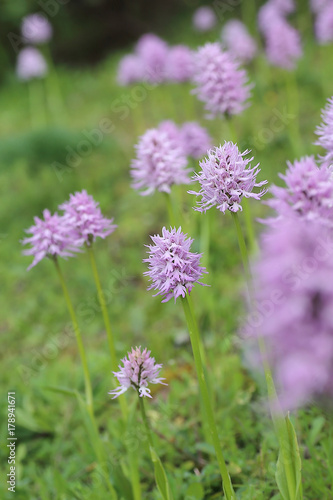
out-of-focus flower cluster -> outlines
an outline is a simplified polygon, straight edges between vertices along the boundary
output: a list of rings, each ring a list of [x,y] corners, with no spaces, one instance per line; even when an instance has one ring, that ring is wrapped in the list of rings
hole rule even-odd
[[[35,78],[41,78],[45,76],[48,69],[46,60],[40,50],[32,45],[39,45],[47,43],[51,39],[53,32],[52,26],[44,15],[37,13],[26,16],[23,20],[21,28],[22,38],[25,43],[29,45],[21,50],[18,55],[16,69],[16,73],[19,79],[26,81]]]
[[[139,143],[135,146],[136,152],[136,157],[131,164],[131,175],[133,179],[133,188],[138,190],[145,189],[139,194],[146,195],[150,195],[156,190],[163,192],[169,193],[173,184],[186,184],[190,182],[187,166],[187,159],[181,146],[176,141],[172,139],[168,133],[163,130],[155,129],[148,129],[139,139]]]
[[[333,41],[333,0],[312,0],[311,4],[315,17],[315,23],[314,28],[316,37],[320,44],[325,44],[329,43]]]
[[[217,22],[216,14],[213,9],[207,6],[203,6],[198,8],[194,13],[193,18],[193,26],[197,31],[201,32],[205,32],[210,31],[216,26]]]
[[[234,19],[230,19],[224,26],[221,33],[221,37],[223,45],[232,55],[236,59],[243,63],[250,62],[255,56],[257,52],[257,45],[255,41],[249,33],[246,26],[240,20]]]
[[[262,239],[262,250],[260,258],[254,268],[254,284],[256,292],[256,308],[248,318],[243,330],[249,335],[261,336],[265,340],[267,355],[277,381],[281,406],[286,410],[301,406],[325,395],[330,400],[333,396],[333,322],[332,318],[333,296],[333,230],[317,222],[309,222],[295,217],[282,220],[265,234]]]
[[[182,149],[185,155],[195,159],[199,159],[206,154],[212,145],[212,139],[205,128],[196,122],[184,122],[181,126],[177,126],[172,120],[167,120],[160,123],[158,129],[166,133],[172,141]]]
[[[119,62],[117,78],[119,84],[125,86],[138,82],[148,82],[152,84],[158,84],[165,82],[181,83],[191,79],[193,72],[193,53],[186,45],[178,45],[171,47],[163,40],[154,34],[148,33],[140,38],[135,46],[134,53],[126,56]]]
[[[207,43],[197,51],[195,58],[195,67],[193,81],[196,87],[194,91],[200,101],[204,102],[205,108],[208,112],[207,118],[212,118],[219,115],[229,116],[239,114],[248,106],[247,102],[250,96],[250,91],[251,87],[248,83],[248,79],[246,71],[240,68],[238,63],[229,52],[223,51],[219,43]]]
[[[260,8],[258,15],[258,27],[264,39],[267,58],[271,64],[291,71],[295,66],[297,61],[302,55],[302,47],[299,32],[290,24],[286,18],[287,15],[294,10],[294,2],[289,0],[270,0]]]

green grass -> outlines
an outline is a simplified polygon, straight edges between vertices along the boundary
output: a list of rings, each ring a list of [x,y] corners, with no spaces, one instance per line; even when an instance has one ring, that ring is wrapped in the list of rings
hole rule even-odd
[[[8,391],[15,391],[17,400],[17,499],[108,499],[75,397],[49,391],[46,386],[59,386],[84,391],[83,378],[75,341],[69,330],[69,318],[52,262],[46,259],[27,273],[30,258],[22,257],[20,240],[37,215],[46,207],[53,211],[75,190],[85,189],[99,201],[105,215],[114,218],[119,227],[107,240],[96,243],[96,254],[114,331],[119,359],[134,345],[149,346],[158,363],[163,363],[163,374],[169,385],[154,389],[154,399],[147,404],[149,418],[156,433],[156,446],[168,475],[176,499],[221,498],[218,468],[211,445],[204,442],[200,419],[197,384],[185,322],[180,304],[164,303],[147,291],[143,260],[150,234],[158,233],[168,221],[164,198],[158,194],[143,199],[130,186],[129,165],[138,134],[166,119],[181,121],[199,119],[210,131],[216,144],[231,138],[226,122],[219,120],[205,121],[201,105],[189,94],[190,86],[166,86],[147,91],[144,99],[122,119],[116,100],[130,97],[132,106],[134,89],[118,87],[113,79],[121,54],[111,54],[108,60],[96,68],[84,70],[59,69],[59,80],[66,107],[65,115],[49,119],[47,129],[31,131],[27,89],[12,78],[0,89],[1,124],[0,129],[1,236],[0,243],[1,288],[2,376],[1,461],[2,465],[1,498],[10,498],[4,478],[8,471],[6,440],[6,400]],[[241,262],[231,218],[215,212],[209,272],[204,281],[212,286],[193,290],[193,298],[208,356],[209,372],[215,395],[214,406],[222,445],[239,500],[280,499],[274,478],[278,447],[267,411],[263,376],[248,372],[237,331],[244,311]],[[132,498],[127,489],[128,466],[123,440],[124,436],[138,455],[144,500],[159,499],[149,458],[144,447],[144,434],[138,409],[138,425],[126,434],[121,421],[118,403],[110,400],[111,374],[104,327],[87,254],[61,263],[80,322],[92,377],[99,429],[110,457],[110,473],[119,468],[124,476],[122,484],[124,500]],[[254,150],[255,160],[261,164],[260,178],[275,182],[295,155],[290,143],[288,129],[283,122],[277,131],[272,130],[272,118],[286,112],[285,73],[268,67],[263,58],[249,67],[250,79],[255,82],[251,107],[234,120],[240,146]],[[332,500],[332,445],[328,432],[328,417],[319,408],[311,407],[298,413],[294,418],[302,454],[304,497],[308,500]],[[320,111],[331,92],[333,48],[315,46],[309,34],[304,57],[295,74],[299,91],[302,155],[316,153],[314,129],[320,120]],[[111,120],[115,128],[75,166],[55,171],[53,161],[64,165],[68,146],[75,150],[84,137],[83,132],[97,128],[103,119]],[[194,249],[199,250],[200,221],[202,216],[192,210],[193,199],[182,186],[173,194],[184,211],[184,228],[195,238]],[[174,30],[170,37],[176,42],[196,43],[192,35]],[[255,217],[266,215],[268,207],[254,202],[251,206]],[[135,391],[126,395],[130,406],[135,404]]]

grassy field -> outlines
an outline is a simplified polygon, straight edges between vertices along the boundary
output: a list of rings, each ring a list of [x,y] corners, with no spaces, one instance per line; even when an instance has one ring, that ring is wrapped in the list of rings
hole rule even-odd
[[[67,394],[52,391],[49,387],[61,387],[83,391],[83,378],[75,341],[69,329],[69,318],[53,264],[46,259],[27,273],[30,259],[21,255],[24,232],[45,207],[53,211],[75,191],[85,189],[100,202],[104,215],[115,218],[118,229],[104,241],[97,241],[96,253],[120,359],[134,345],[148,346],[162,367],[169,386],[157,386],[147,408],[159,453],[169,478],[175,499],[221,499],[219,472],[212,445],[206,442],[201,428],[196,379],[185,321],[180,304],[164,303],[147,291],[146,266],[143,262],[150,234],[157,234],[168,221],[164,198],[159,193],[143,199],[130,186],[129,167],[138,135],[166,118],[177,121],[198,120],[209,129],[216,146],[231,137],[227,122],[220,120],[205,120],[202,106],[190,92],[191,85],[164,85],[150,90],[144,85],[120,89],[115,82],[116,67],[122,54],[114,53],[97,67],[84,69],[57,68],[58,81],[48,82],[61,88],[63,107],[53,87],[51,103],[46,101],[45,84],[36,89],[43,102],[40,109],[29,107],[28,88],[10,75],[0,90],[0,156],[1,224],[0,234],[2,363],[1,398],[3,405],[1,424],[1,498],[12,498],[5,482],[8,455],[6,409],[7,391],[16,391],[17,499],[101,499],[108,498],[76,399]],[[210,287],[197,287],[192,294],[208,358],[209,375],[215,395],[214,406],[222,445],[238,498],[244,500],[280,499],[274,478],[278,447],[266,406],[266,395],[261,374],[247,371],[242,344],[237,333],[244,312],[242,268],[231,216],[214,212],[210,260],[205,281]],[[304,35],[304,56],[293,74],[269,67],[262,55],[248,68],[250,79],[255,84],[250,108],[233,120],[240,147],[252,149],[256,161],[261,163],[260,179],[278,183],[278,173],[285,171],[287,161],[308,154],[317,154],[314,131],[327,98],[333,94],[333,48],[317,46],[308,30]],[[128,463],[122,438],[129,440],[138,459],[144,500],[159,499],[148,454],[145,449],[141,420],[137,410],[137,424],[129,431],[123,428],[118,404],[108,396],[112,377],[103,322],[87,254],[61,263],[82,329],[92,377],[98,426],[112,465],[109,473],[116,471],[122,479],[116,486],[121,499],[132,499],[128,481]],[[292,416],[302,449],[304,498],[308,500],[332,500],[332,444],[328,432],[328,415],[313,405]],[[172,194],[184,216],[184,229],[195,239],[194,250],[199,251],[201,214],[192,211],[194,200],[182,185]],[[170,31],[168,41],[196,46],[198,41],[181,20]],[[254,217],[264,216],[269,211],[262,203],[252,203]],[[136,398],[134,392],[125,396],[135,415]],[[290,139],[299,126],[300,144],[294,147]],[[81,149],[83,139],[90,143],[89,151]],[[294,93],[296,88],[299,96],[299,113]],[[32,129],[31,118],[41,125]],[[68,153],[75,162],[66,162]]]

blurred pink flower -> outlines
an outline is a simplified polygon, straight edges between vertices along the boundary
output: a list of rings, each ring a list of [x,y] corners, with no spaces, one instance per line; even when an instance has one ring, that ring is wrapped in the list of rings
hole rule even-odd
[[[204,32],[212,30],[215,26],[217,22],[217,19],[213,9],[207,6],[199,7],[195,12],[193,16],[193,24],[194,28],[198,31]]]
[[[52,27],[48,20],[44,15],[37,13],[26,16],[23,20],[21,28],[22,36],[27,43],[36,44],[40,44],[48,42],[51,39],[53,31]]]
[[[240,21],[236,19],[231,19],[223,27],[221,35],[222,41],[228,51],[237,59],[242,62],[247,62],[251,61],[254,57],[257,51],[257,45],[255,41],[251,36],[248,31],[245,25]]]
[[[33,78],[41,78],[45,76],[47,72],[47,64],[43,56],[39,50],[33,47],[26,47],[19,52],[17,61],[16,72],[19,79],[24,80],[29,80]]]

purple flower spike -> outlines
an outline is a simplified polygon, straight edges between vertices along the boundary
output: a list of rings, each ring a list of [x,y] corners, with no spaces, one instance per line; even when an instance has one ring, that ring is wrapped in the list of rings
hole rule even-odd
[[[329,0],[318,13],[315,22],[315,31],[316,37],[320,44],[325,44],[329,43],[333,41],[333,3]]]
[[[21,29],[23,37],[27,43],[35,44],[39,44],[46,43],[51,39],[53,31],[52,27],[47,18],[43,15],[37,13],[25,17],[23,20]]]
[[[295,66],[297,61],[302,55],[302,47],[299,32],[283,18],[281,17],[275,19],[271,26],[270,30],[265,34],[266,44],[266,52],[267,58],[272,65],[286,69],[291,71]]]
[[[207,273],[205,268],[200,266],[200,259],[202,254],[193,253],[189,250],[194,239],[188,238],[186,234],[182,233],[181,228],[170,228],[170,231],[163,227],[162,232],[162,236],[158,235],[151,236],[154,245],[148,245],[149,251],[149,258],[143,260],[149,264],[149,270],[143,274],[149,277],[152,283],[147,290],[153,289],[158,291],[154,296],[160,295],[164,296],[163,302],[169,301],[173,296],[175,300],[180,296],[185,297],[186,293],[190,293],[196,282],[204,286],[199,280],[205,272]]]
[[[37,49],[33,47],[26,47],[19,52],[17,62],[16,72],[19,79],[28,81],[33,78],[41,78],[45,76],[47,72],[47,64],[41,52]]]
[[[44,220],[36,217],[34,219],[35,224],[25,231],[32,234],[32,236],[25,238],[20,242],[24,245],[30,244],[31,248],[23,250],[23,255],[34,255],[33,263],[28,267],[28,271],[44,258],[49,257],[53,258],[58,256],[66,258],[74,256],[73,252],[78,251],[78,245],[77,234],[68,224],[64,217],[60,216],[56,213],[52,215],[46,208],[43,212]]]
[[[180,137],[180,132],[179,128],[177,124],[171,120],[163,120],[158,126],[158,130],[167,134],[168,138],[172,141],[175,146],[175,147],[182,148],[182,145]]]
[[[185,122],[181,128],[181,140],[183,149],[186,155],[198,159],[202,158],[212,146],[212,140],[206,129],[196,122]]]
[[[143,69],[142,62],[138,56],[133,54],[129,54],[122,58],[120,62],[118,67],[117,80],[120,85],[125,86],[138,82],[143,80]]]
[[[234,57],[240,61],[245,63],[251,61],[254,57],[257,51],[257,45],[255,41],[251,36],[248,31],[245,25],[240,21],[236,19],[232,19],[225,24],[222,31],[221,36],[223,43],[232,55]]]
[[[270,4],[271,2],[278,10],[283,16],[290,14],[295,11],[295,1],[293,0],[270,0]]]
[[[59,209],[63,210],[65,219],[69,226],[77,233],[79,245],[81,246],[85,243],[89,245],[98,237],[105,238],[113,232],[117,226],[113,224],[113,219],[107,219],[102,214],[98,203],[84,190],[70,195],[70,200],[59,206]]]
[[[147,33],[141,37],[137,43],[135,50],[141,61],[145,80],[151,83],[160,83],[164,81],[166,60],[169,48],[166,42],[154,34]]]
[[[148,195],[152,193],[156,190],[169,193],[173,184],[188,184],[190,181],[186,167],[187,161],[182,149],[171,139],[168,134],[157,129],[149,129],[144,135],[140,137],[139,142],[136,146],[136,159],[132,160],[132,167],[131,174],[134,181],[133,187],[139,190],[143,188],[146,191],[139,193],[142,195]]]
[[[206,118],[212,118],[218,115],[235,115],[241,113],[248,105],[246,101],[249,99],[251,86],[247,82],[248,80],[246,71],[239,68],[238,62],[227,52],[222,50],[219,43],[208,43],[199,49],[195,56],[195,65],[193,81],[196,85],[196,89],[193,91],[197,96],[199,100],[205,103],[205,108],[209,113]]]
[[[166,67],[165,71],[166,77],[169,81],[178,83],[185,82],[190,80],[193,74],[193,53],[187,46],[181,45],[176,45],[178,46],[171,47],[168,53],[166,61]]]
[[[320,160],[323,166],[329,166],[333,164],[333,96],[327,102],[326,106],[322,112],[321,116],[322,122],[320,126],[318,126],[315,133],[319,136],[318,141],[314,144],[321,146],[326,150],[326,154],[320,157]]]
[[[257,163],[256,167],[248,168],[249,164],[254,158],[245,158],[249,151],[240,152],[236,144],[230,142],[226,142],[223,146],[217,147],[208,151],[208,157],[204,158],[200,163],[201,171],[194,174],[193,181],[199,181],[201,188],[199,192],[193,191],[188,192],[201,197],[198,207],[193,208],[198,211],[205,212],[214,206],[223,213],[227,210],[234,212],[242,210],[241,202],[243,197],[248,198],[253,198],[259,200],[267,192],[266,188],[257,193],[252,192],[254,187],[260,187],[267,184],[267,180],[256,183],[256,177],[260,170]]]
[[[299,217],[309,220],[315,220],[320,223],[332,226],[333,220],[333,181],[331,171],[325,167],[319,168],[315,161],[314,156],[302,158],[300,161],[296,161],[292,164],[288,162],[288,169],[285,175],[279,175],[285,182],[286,188],[276,186],[272,186],[270,190],[274,197],[265,203],[277,211],[279,217],[268,222],[275,222],[282,217]]]
[[[112,373],[118,380],[120,386],[108,393],[113,395],[113,400],[125,392],[131,387],[138,392],[139,396],[152,398],[148,384],[158,384],[167,385],[162,381],[166,379],[158,376],[163,365],[159,364],[155,364],[155,358],[150,356],[151,352],[145,348],[141,353],[141,347],[137,347],[134,349],[133,347],[131,352],[128,352],[128,360],[126,357],[122,359],[123,367],[119,365],[120,371]]]
[[[193,25],[196,30],[202,32],[206,32],[211,30],[215,27],[217,20],[216,16],[213,9],[207,6],[204,6],[197,9],[194,14],[193,19]]]
[[[312,12],[316,14],[320,12],[327,3],[329,3],[328,0],[310,0],[310,5]]]
[[[257,308],[249,316],[243,331],[249,336],[264,336],[269,362],[273,369],[279,388],[281,404],[286,411],[310,402],[314,398],[324,396],[333,398],[333,323],[332,319],[333,291],[331,284],[333,279],[333,237],[331,229],[317,223],[291,218],[283,221],[265,234],[262,240],[262,254],[254,270],[254,285]]]

